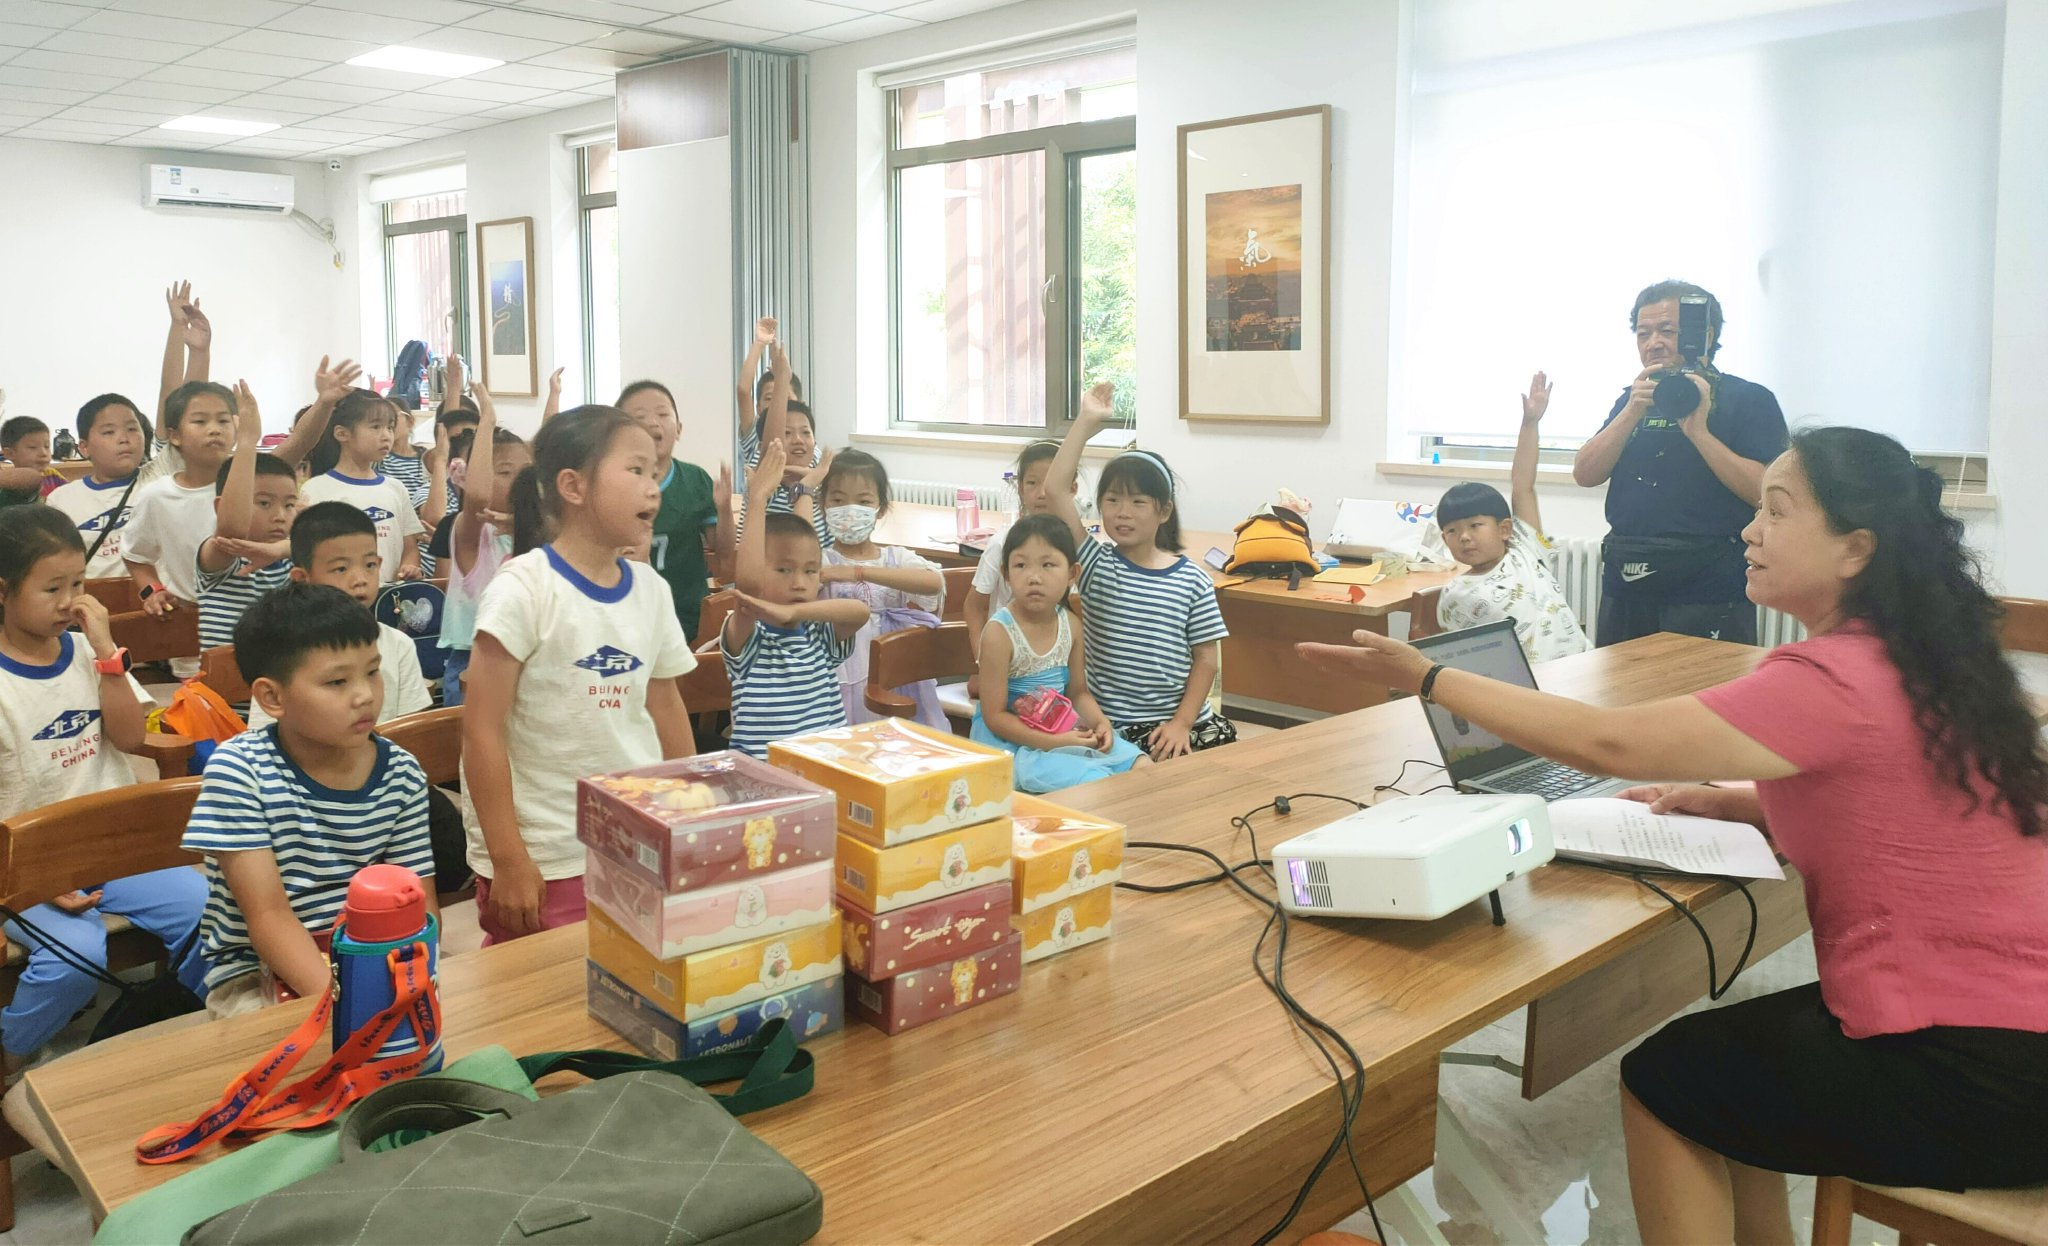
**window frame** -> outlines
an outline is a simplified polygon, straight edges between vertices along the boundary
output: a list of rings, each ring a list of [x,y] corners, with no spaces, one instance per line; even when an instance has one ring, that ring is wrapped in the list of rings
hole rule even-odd
[[[577,188],[581,295],[580,300],[584,402],[594,404],[605,400],[596,393],[597,373],[596,356],[591,215],[594,211],[618,206],[617,191],[593,192],[589,189],[589,161],[591,152],[608,141],[616,147],[616,139],[581,144],[576,148]]]
[[[906,82],[883,90],[888,117],[887,278],[889,350],[889,431],[902,433],[968,435],[1016,442],[1062,437],[1071,425],[1080,392],[1080,306],[1071,278],[1080,266],[1080,161],[1089,157],[1136,151],[1136,115],[1076,122],[913,148],[900,147],[901,130],[896,121],[896,91],[915,85]],[[1046,277],[1039,302],[1048,312],[1044,386],[1047,407],[1041,424],[1004,425],[906,420],[903,409],[901,243],[902,176],[905,170],[971,159],[1025,154],[1042,151],[1045,171],[1044,246]]]
[[[392,222],[392,205],[406,200],[394,199],[378,205],[382,224],[384,299],[387,357],[395,365],[400,349],[396,336],[394,239],[403,236],[441,232],[449,233],[451,304],[454,319],[450,340],[455,351],[466,356],[470,353],[469,336],[470,305],[466,200],[465,190],[465,210],[462,214],[405,222]]]

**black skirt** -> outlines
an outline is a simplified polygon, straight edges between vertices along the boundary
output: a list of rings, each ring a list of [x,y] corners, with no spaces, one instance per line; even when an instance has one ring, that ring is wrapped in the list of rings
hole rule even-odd
[[[2048,1034],[1989,1028],[1939,1027],[1908,1033],[1851,1040],[1824,1005],[1818,983],[1678,1018],[1622,1059],[1622,1083],[1647,1110],[1681,1136],[1745,1165],[1785,1173],[1844,1177],[1870,1184],[1952,1190],[2017,1187],[2048,1183]]]

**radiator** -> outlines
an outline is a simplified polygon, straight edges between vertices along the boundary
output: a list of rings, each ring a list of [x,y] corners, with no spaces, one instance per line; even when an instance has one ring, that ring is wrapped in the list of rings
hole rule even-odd
[[[959,484],[892,479],[890,491],[893,501],[908,504],[933,505],[950,509],[955,505]],[[1008,496],[1009,490],[1001,485],[976,488],[978,505],[985,515],[984,523],[996,512],[1011,510],[1016,504]]]
[[[1587,538],[1559,539],[1550,554],[1552,567],[1565,596],[1590,636],[1594,633],[1601,591],[1601,540]],[[1759,644],[1767,648],[1804,639],[1804,629],[1791,617],[1775,610],[1760,609],[1758,623]]]

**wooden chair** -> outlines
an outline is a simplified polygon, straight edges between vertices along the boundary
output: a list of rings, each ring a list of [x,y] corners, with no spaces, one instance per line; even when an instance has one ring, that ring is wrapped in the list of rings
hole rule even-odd
[[[240,705],[248,702],[252,696],[249,684],[244,678],[231,644],[203,650],[200,656],[200,668],[195,678],[231,704]]]
[[[111,615],[130,613],[141,610],[142,604],[134,581],[128,575],[87,580],[84,586],[87,593],[102,603]]]
[[[2048,654],[2048,601],[2034,599],[2005,597],[1998,599],[2004,612],[2001,622],[2001,644],[2007,651]]]
[[[1441,586],[1417,592],[1413,595],[1408,606],[1409,625],[1408,639],[1412,641],[1439,634],[1443,631],[1438,621],[1439,617],[1438,609],[1442,591]]]
[[[2011,1246],[2048,1241],[2048,1187],[1962,1192],[1866,1186],[1841,1177],[1822,1177],[1816,1185],[1812,1240],[1814,1246],[1849,1246],[1853,1217],[1859,1215],[1896,1230],[1900,1246]]]
[[[456,706],[421,711],[394,719],[379,726],[376,733],[413,755],[420,765],[429,784],[437,787],[459,783],[462,752],[462,707]]]
[[[0,867],[0,902],[17,912],[108,879],[198,863],[200,858],[179,846],[200,788],[199,778],[182,778],[119,788],[32,809],[0,822],[0,851],[4,851],[4,867]],[[109,918],[108,968],[118,971],[163,959],[165,950],[159,941],[116,918]],[[29,1148],[13,1129],[0,1122],[0,1232],[14,1225],[14,1190],[8,1158]],[[5,953],[0,983],[10,998],[26,958],[24,950],[7,943],[0,932],[0,947]]]
[[[976,566],[943,568],[942,573],[945,584],[945,597],[940,616],[942,622],[958,622],[964,620],[964,604],[971,589]]]
[[[963,679],[976,673],[977,667],[970,647],[967,624],[949,621],[936,628],[913,627],[873,639],[869,656],[869,679],[862,699],[869,710],[885,716],[908,718],[914,716],[916,705],[892,689],[930,679]],[[955,717],[956,732],[965,725]]]
[[[710,593],[703,601],[696,635],[691,638],[692,648],[700,651],[708,645],[715,646],[722,628],[727,617],[736,605],[737,595],[733,589],[722,589]]]
[[[180,608],[160,618],[139,610],[113,615],[108,622],[115,645],[127,648],[135,665],[164,661],[176,658],[196,658],[200,656],[197,609]]]

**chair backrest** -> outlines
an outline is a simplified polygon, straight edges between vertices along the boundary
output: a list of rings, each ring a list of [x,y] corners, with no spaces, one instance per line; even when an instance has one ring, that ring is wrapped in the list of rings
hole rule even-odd
[[[86,580],[84,586],[86,592],[102,603],[111,615],[115,615],[139,611],[142,607],[137,587],[129,575]]]
[[[697,665],[679,679],[679,690],[688,713],[692,715],[732,709],[732,691],[723,658],[715,634],[711,643],[697,647],[695,654]]]
[[[2048,601],[2024,598],[2004,597],[1999,599],[2004,612],[2001,624],[2001,643],[2006,650],[2034,653],[2048,653]]]
[[[736,605],[737,595],[733,589],[723,589],[711,593],[703,600],[697,632],[691,639],[692,649],[701,650],[708,645],[715,645],[727,617]]]
[[[1409,637],[1410,641],[1439,634],[1443,630],[1439,623],[1439,606],[1442,588],[1438,587],[1416,592],[1411,598],[1408,606],[1409,624]]]
[[[0,902],[17,911],[105,880],[195,863],[201,858],[178,847],[203,782],[195,776],[133,785],[58,802],[20,813],[0,824],[0,848],[5,854],[4,869],[0,869]]]
[[[977,570],[974,566],[944,568],[942,572],[945,584],[945,598],[940,617],[943,622],[956,622],[964,619],[964,604],[971,589],[973,578]]]
[[[228,702],[239,705],[248,702],[252,696],[249,684],[244,678],[231,645],[208,648],[200,654],[200,668],[196,678]]]
[[[437,786],[459,782],[462,751],[462,707],[455,706],[422,711],[392,720],[379,726],[376,733],[412,754],[419,763],[429,783]]]
[[[936,628],[911,627],[873,639],[869,656],[869,677],[863,700],[874,713],[896,717],[912,717],[916,710],[915,702],[891,690],[930,679],[971,677],[977,671],[965,622],[947,622]]]
[[[198,613],[196,609],[179,608],[159,618],[139,610],[110,616],[109,627],[115,644],[128,650],[134,663],[142,664],[178,658],[197,658],[201,652],[198,629]]]

